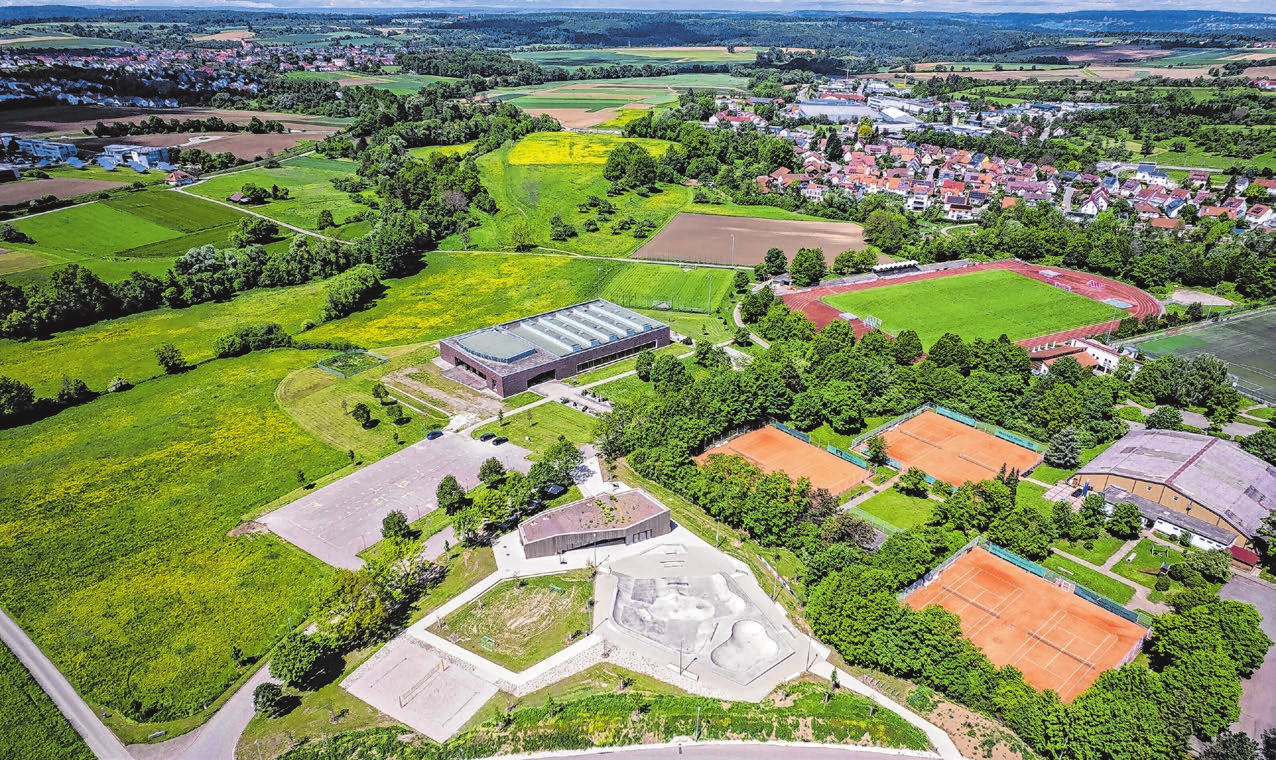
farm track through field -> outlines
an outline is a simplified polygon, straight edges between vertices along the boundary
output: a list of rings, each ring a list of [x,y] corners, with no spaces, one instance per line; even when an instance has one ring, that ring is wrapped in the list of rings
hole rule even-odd
[[[1074,289],[1092,280],[1103,285],[1099,292],[1106,298],[1118,298],[1134,305],[1131,310],[1123,310],[1126,316],[1144,317],[1164,312],[1161,304],[1149,294],[1132,286],[1107,277],[1056,267],[1044,267],[1012,259],[982,263],[962,268],[904,275],[849,285],[821,286],[783,296],[783,300],[792,309],[801,311],[822,327],[835,318],[829,313],[837,310],[820,300],[831,295],[923,281],[989,270],[1008,270],[1048,284],[1063,283]],[[1089,337],[1115,329],[1119,324],[1119,320],[1114,320],[1020,340],[1017,344],[1028,347],[1061,342],[1074,338]],[[1060,277],[1050,278],[1040,273],[1047,269],[1061,273]],[[1084,296],[1100,300],[1085,292],[1079,292]]]

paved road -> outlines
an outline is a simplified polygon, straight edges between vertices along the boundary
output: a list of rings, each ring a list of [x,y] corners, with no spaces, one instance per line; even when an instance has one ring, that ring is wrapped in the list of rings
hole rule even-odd
[[[101,760],[132,760],[122,744],[103,723],[55,666],[16,623],[4,612],[0,610],[0,637],[30,672],[38,683],[85,741],[93,753]]]
[[[1268,651],[1264,665],[1248,679],[1242,682],[1244,689],[1240,702],[1241,712],[1240,719],[1231,729],[1242,731],[1257,739],[1263,730],[1276,725],[1276,645]],[[1276,640],[1276,589],[1255,579],[1237,575],[1223,587],[1220,594],[1223,598],[1254,604],[1263,618],[1261,628],[1271,639]]]
[[[935,754],[915,751],[853,747],[816,746],[793,743],[770,742],[766,743],[722,742],[718,743],[690,743],[679,745],[642,746],[630,748],[603,748],[571,752],[547,752],[516,756],[520,758],[570,758],[611,757],[620,760],[668,760],[681,757],[703,760],[769,760],[773,758],[786,758],[790,760],[881,760],[885,757],[913,757],[936,758]]]
[[[206,724],[188,734],[155,745],[132,745],[128,748],[134,760],[235,760],[235,749],[240,737],[254,714],[252,703],[252,691],[261,683],[278,681],[269,677],[267,666],[263,665],[214,715]]]

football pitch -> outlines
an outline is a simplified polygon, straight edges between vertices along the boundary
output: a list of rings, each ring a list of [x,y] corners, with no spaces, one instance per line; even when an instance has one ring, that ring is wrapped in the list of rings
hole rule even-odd
[[[871,315],[880,318],[882,330],[895,335],[908,328],[916,331],[924,346],[929,347],[946,332],[953,332],[967,341],[977,338],[995,339],[1004,333],[1014,341],[1108,321],[1117,316],[1113,307],[1009,271],[991,270],[830,295],[822,300],[841,311],[855,314],[859,319]]]
[[[1276,335],[1276,309],[1257,313],[1136,343],[1141,356],[1153,358],[1173,353],[1186,359],[1203,353],[1210,353],[1227,362],[1240,392],[1270,403],[1276,403],[1276,357],[1273,353],[1272,335]]]

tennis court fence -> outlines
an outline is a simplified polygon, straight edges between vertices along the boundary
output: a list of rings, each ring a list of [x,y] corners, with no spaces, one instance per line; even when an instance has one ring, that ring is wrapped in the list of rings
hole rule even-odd
[[[1153,619],[1148,614],[1132,610],[1089,589],[1072,578],[1067,577],[1020,556],[1014,552],[980,538],[980,546],[992,554],[1056,585],[1071,590],[1073,594],[1127,620],[1149,628]]]
[[[811,439],[810,435],[785,424],[776,422],[771,426],[806,443],[811,443]]]

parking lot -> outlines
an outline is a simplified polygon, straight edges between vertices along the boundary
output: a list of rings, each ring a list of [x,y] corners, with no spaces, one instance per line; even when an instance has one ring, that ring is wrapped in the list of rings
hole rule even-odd
[[[274,533],[330,565],[355,570],[364,563],[356,554],[381,539],[381,521],[392,511],[402,511],[412,522],[436,508],[435,491],[440,480],[448,474],[455,475],[464,487],[471,488],[478,483],[477,471],[485,459],[495,456],[508,468],[526,472],[530,466],[526,449],[507,443],[500,446],[475,440],[464,434],[445,433],[440,439],[422,441],[353,473],[261,518]]]
[[[1276,726],[1276,646],[1269,650],[1263,665],[1248,680],[1242,680],[1243,692],[1240,702],[1241,714],[1237,723],[1231,729],[1247,733],[1257,739],[1265,729]],[[1220,594],[1222,598],[1254,604],[1262,618],[1262,629],[1271,639],[1276,640],[1276,589],[1252,579],[1237,574],[1222,589]]]

